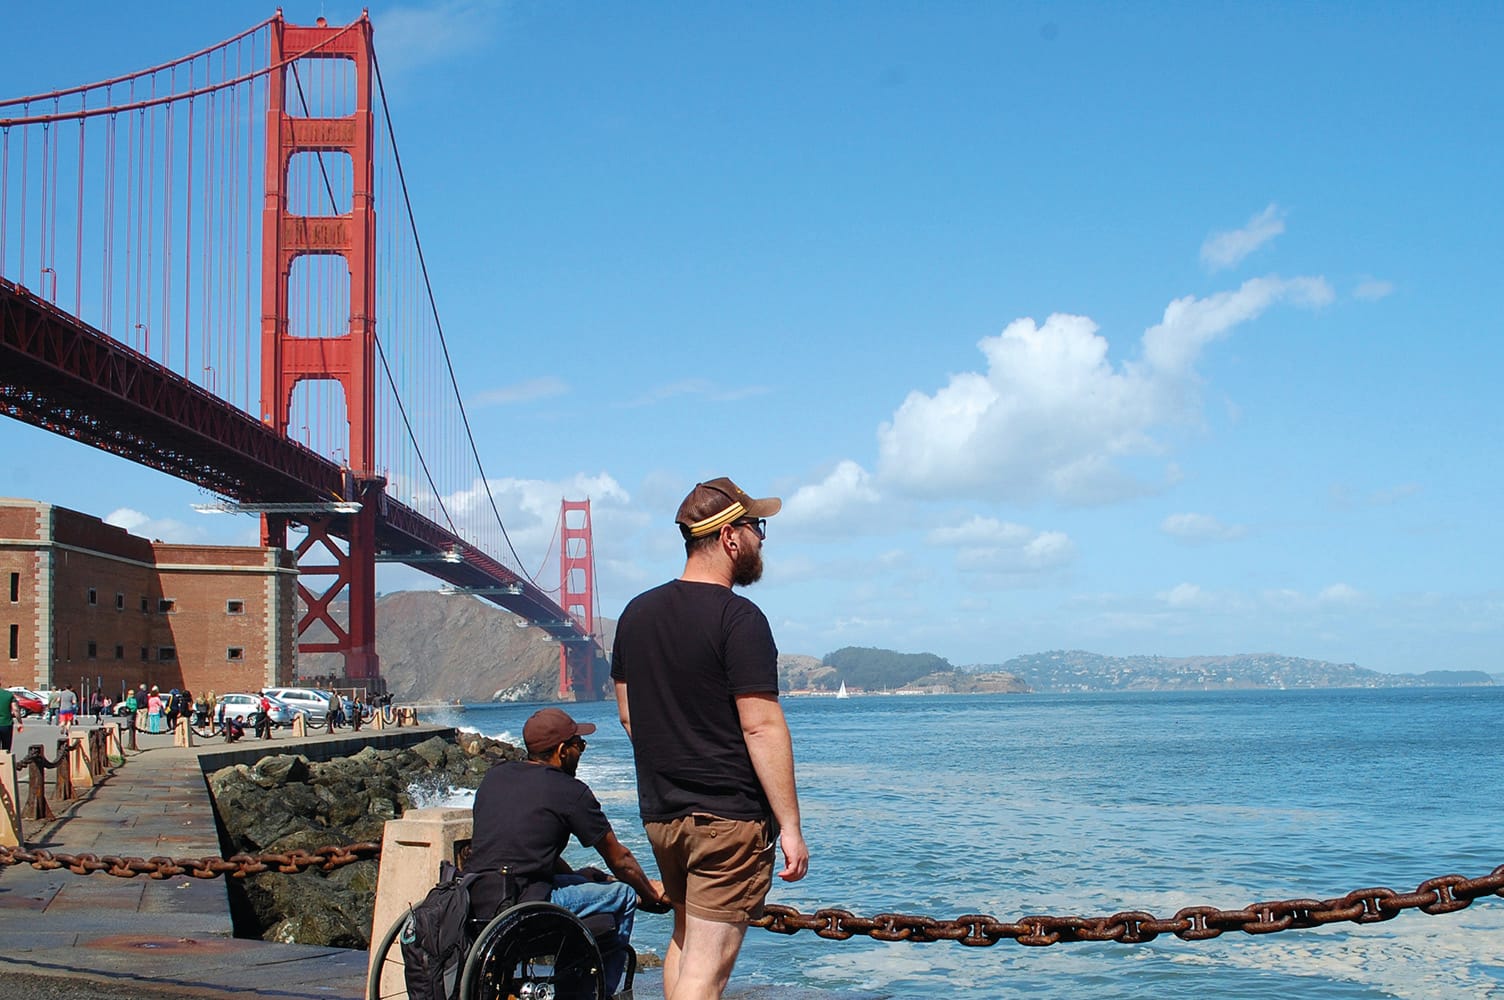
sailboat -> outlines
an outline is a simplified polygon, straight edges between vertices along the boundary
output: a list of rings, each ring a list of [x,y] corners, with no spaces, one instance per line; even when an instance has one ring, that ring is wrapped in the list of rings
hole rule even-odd
[[[844,680],[840,686],[836,694],[836,698],[841,699],[850,698]]]

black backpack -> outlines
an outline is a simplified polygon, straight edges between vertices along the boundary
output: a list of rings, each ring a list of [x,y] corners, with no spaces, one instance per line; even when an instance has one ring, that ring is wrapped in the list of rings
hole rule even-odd
[[[471,943],[469,925],[471,886],[483,873],[463,873],[447,860],[441,863],[439,882],[422,901],[412,906],[399,936],[405,969],[408,1000],[455,1000],[458,994],[460,975]]]

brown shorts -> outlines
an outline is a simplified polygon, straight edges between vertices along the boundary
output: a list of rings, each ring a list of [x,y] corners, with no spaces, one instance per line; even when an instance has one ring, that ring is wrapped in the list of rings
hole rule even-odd
[[[775,849],[774,826],[771,820],[735,820],[699,813],[666,821],[652,821],[643,823],[667,894],[675,901],[683,901],[689,915],[712,922],[740,924],[760,916],[771,885]]]

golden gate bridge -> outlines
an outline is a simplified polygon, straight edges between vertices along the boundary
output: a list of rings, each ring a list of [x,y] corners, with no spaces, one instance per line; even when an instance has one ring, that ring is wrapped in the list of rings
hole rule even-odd
[[[560,642],[560,696],[598,698],[606,676],[596,608],[589,500],[563,501],[559,514],[558,586],[546,588],[527,572],[510,541],[481,463],[430,282],[383,88],[368,15],[346,26],[289,24],[279,13],[233,38],[158,66],[102,81],[0,102],[0,412],[197,484],[224,499],[214,507],[259,515],[263,545],[294,548],[299,560],[299,652],[339,652],[352,683],[380,678],[375,632],[376,565],[399,561],[512,612]]]

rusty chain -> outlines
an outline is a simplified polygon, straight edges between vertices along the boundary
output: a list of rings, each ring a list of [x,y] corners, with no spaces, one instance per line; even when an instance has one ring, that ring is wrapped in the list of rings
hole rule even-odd
[[[1032,915],[1007,923],[988,915],[970,914],[947,920],[908,914],[884,913],[868,918],[840,909],[821,909],[807,915],[792,907],[769,904],[753,925],[784,935],[808,929],[825,939],[844,940],[860,934],[881,941],[935,942],[952,940],[973,947],[991,946],[1006,938],[1031,947],[1078,941],[1112,941],[1127,944],[1145,943],[1167,933],[1190,942],[1214,938],[1229,930],[1261,935],[1293,928],[1307,928],[1345,921],[1364,924],[1392,919],[1405,909],[1415,908],[1432,915],[1459,911],[1481,896],[1504,895],[1504,868],[1503,864],[1488,875],[1471,879],[1451,873],[1422,882],[1413,893],[1402,894],[1383,887],[1357,889],[1333,900],[1295,899],[1254,903],[1235,911],[1206,906],[1185,907],[1166,920],[1144,911],[1126,911],[1100,917]]]
[[[238,878],[270,871],[289,874],[302,872],[312,868],[328,871],[359,861],[378,857],[381,849],[379,843],[363,842],[349,845],[322,847],[312,851],[300,849],[281,853],[237,854],[227,858],[174,858],[159,856],[147,858],[106,855],[54,853],[43,849],[31,850],[0,845],[0,865],[29,864],[37,870],[66,869],[76,874],[92,874],[100,872],[115,876],[129,878],[144,874],[157,880],[182,876],[209,879],[223,875]]]
[[[1204,905],[1181,908],[1172,918],[1160,918],[1146,911],[1125,911],[1099,917],[1031,915],[1009,923],[984,914],[968,914],[947,920],[912,914],[882,913],[866,918],[840,908],[824,908],[807,915],[792,907],[770,904],[751,925],[788,936],[807,929],[824,939],[845,940],[862,934],[877,941],[927,943],[951,940],[973,948],[991,946],[1006,938],[1028,947],[1078,941],[1111,941],[1126,944],[1145,943],[1167,933],[1188,941],[1209,940],[1231,930],[1257,935],[1343,922],[1365,924],[1390,920],[1411,907],[1436,916],[1465,909],[1478,897],[1504,894],[1504,864],[1487,875],[1471,879],[1454,873],[1425,880],[1410,894],[1382,887],[1356,889],[1341,897],[1323,900],[1304,898],[1259,902],[1232,911]],[[76,874],[104,873],[128,879],[143,874],[157,880],[175,877],[216,878],[222,875],[239,878],[270,871],[291,874],[317,868],[326,872],[362,860],[380,857],[380,844],[366,843],[221,858],[124,857],[109,855],[55,853],[0,845],[0,866],[26,864],[40,870],[66,869]]]

